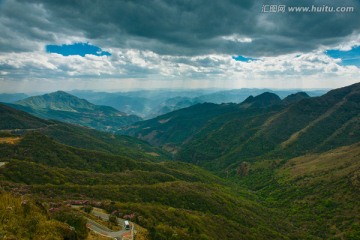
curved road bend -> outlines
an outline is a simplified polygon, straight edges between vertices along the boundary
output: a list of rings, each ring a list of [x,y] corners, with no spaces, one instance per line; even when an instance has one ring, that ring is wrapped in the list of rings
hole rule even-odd
[[[127,230],[113,231],[102,225],[90,219],[88,219],[88,227],[92,230],[102,235],[115,238],[115,237],[119,237],[121,239],[122,236],[126,233],[131,233],[131,230]],[[103,220],[108,221],[109,219],[109,214],[93,209],[91,213],[93,215],[102,219]],[[123,226],[125,220],[118,218],[117,217],[118,224],[121,226]]]
[[[101,211],[99,211],[95,209],[93,209],[91,213],[93,215],[102,219],[103,220],[108,221],[109,219],[109,214],[105,213]],[[117,218],[118,223],[120,226],[124,226],[125,223],[123,222],[126,221],[120,218]],[[124,232],[126,232],[125,230]]]
[[[113,231],[102,225],[88,218],[87,219],[87,227],[91,229],[93,231],[101,235],[109,237],[116,238],[116,237],[121,239],[124,233],[128,232],[124,230],[118,231]]]

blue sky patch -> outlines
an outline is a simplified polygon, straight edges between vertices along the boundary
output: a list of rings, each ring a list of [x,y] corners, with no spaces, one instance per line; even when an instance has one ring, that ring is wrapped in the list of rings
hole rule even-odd
[[[351,65],[355,66],[360,67],[360,46],[356,46],[358,47],[353,47],[352,49],[348,51],[334,50],[328,50],[324,53],[331,57],[337,59],[341,59],[341,61],[340,65],[347,66]]]
[[[237,56],[233,56],[232,59],[236,60],[234,61],[248,62],[257,60],[258,59],[248,57],[244,57],[244,56],[239,55]]]
[[[54,45],[46,45],[46,52],[51,53],[56,53],[60,54],[64,56],[77,55],[84,57],[87,53],[88,54],[99,56],[108,56],[112,55],[110,53],[106,51],[102,51],[102,49],[94,45],[92,45],[88,43],[76,43],[72,44]]]

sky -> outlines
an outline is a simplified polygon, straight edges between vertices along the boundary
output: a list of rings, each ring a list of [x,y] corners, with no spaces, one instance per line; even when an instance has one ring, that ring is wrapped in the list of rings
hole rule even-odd
[[[45,92],[77,89],[103,91],[126,91],[136,89],[153,89],[164,88],[181,89],[216,88],[223,89],[246,88],[265,88],[280,89],[303,88],[336,88],[360,82],[360,0],[354,0],[156,0],[60,0],[0,0],[0,92]]]

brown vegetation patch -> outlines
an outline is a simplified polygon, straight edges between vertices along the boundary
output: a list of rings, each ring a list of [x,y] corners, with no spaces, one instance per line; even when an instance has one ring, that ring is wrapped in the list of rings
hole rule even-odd
[[[160,155],[158,153],[152,152],[146,152],[146,154],[156,157],[159,157]]]
[[[0,137],[0,144],[15,144],[19,142],[22,138],[20,137]]]
[[[330,180],[335,177],[337,178],[356,175],[360,168],[360,144],[353,144],[355,145],[338,148],[321,154],[315,154],[307,155],[291,159],[285,165],[279,173],[282,175],[286,175],[293,180],[296,179],[309,177],[314,180],[313,177],[315,177],[319,180]]]

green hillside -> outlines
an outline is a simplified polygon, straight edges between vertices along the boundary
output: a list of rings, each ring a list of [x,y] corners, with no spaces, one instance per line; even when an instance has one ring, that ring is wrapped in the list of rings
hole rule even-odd
[[[226,170],[235,172],[237,167],[243,162],[253,162],[264,158],[281,159],[299,156],[311,152],[323,152],[341,146],[349,145],[360,141],[359,115],[360,111],[360,83],[351,86],[334,90],[321,97],[304,99],[287,107],[270,107],[239,110],[230,114],[220,116],[211,120],[188,142],[183,145],[177,157],[183,161],[195,163],[216,171]]]
[[[28,133],[16,144],[0,144],[1,161],[8,163],[0,169],[0,183],[9,191],[15,191],[27,186],[29,193],[43,200],[60,201],[79,198],[92,199],[99,201],[110,200],[117,202],[119,206],[129,205],[128,211],[135,211],[143,216],[136,220],[145,227],[151,229],[154,239],[168,239],[169,234],[182,234],[183,239],[199,239],[199,237],[210,239],[218,239],[226,233],[229,239],[256,239],[265,237],[276,238],[286,238],[284,234],[288,231],[285,223],[283,223],[280,214],[261,205],[252,194],[244,190],[230,191],[230,186],[221,179],[204,170],[189,164],[168,161],[164,162],[145,162],[120,156],[100,152],[74,148],[59,143],[39,133]],[[164,219],[162,215],[150,216],[149,212],[153,210],[165,213],[168,217]],[[271,216],[276,216],[276,220],[270,224],[267,220]],[[219,232],[214,237],[211,232]],[[225,231],[220,231],[224,224]],[[201,218],[202,225],[197,221]]]
[[[83,99],[78,98],[72,95],[62,91],[58,91],[56,92],[39,96],[33,96],[8,105],[44,119],[52,119],[85,126],[100,130],[113,132],[118,130],[121,127],[141,120],[142,119],[134,115],[128,115],[111,107],[95,105]]]
[[[176,152],[177,148],[185,142],[189,141],[191,137],[195,134],[206,124],[208,120],[224,113],[235,111],[235,104],[223,104],[219,105],[210,103],[205,103],[203,104],[198,104],[194,106],[176,111],[145,121],[139,122],[129,127],[123,129],[123,132],[147,141],[156,146],[162,146],[169,151]]]

